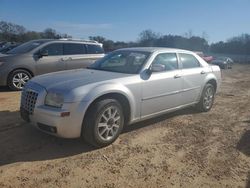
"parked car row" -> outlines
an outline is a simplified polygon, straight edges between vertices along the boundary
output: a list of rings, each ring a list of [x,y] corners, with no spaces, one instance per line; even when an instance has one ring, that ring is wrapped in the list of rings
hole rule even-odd
[[[216,57],[204,55],[204,53],[202,52],[194,52],[198,55],[208,63],[215,64],[213,65],[217,65],[222,69],[230,69],[232,68],[233,60],[231,58],[227,57]]]
[[[214,59],[211,63],[215,65],[217,65],[222,69],[232,69],[233,60],[231,58],[227,57],[218,57]]]
[[[0,54],[4,54],[10,50],[18,46],[19,45],[21,45],[19,43],[9,42],[0,42]]]
[[[0,54],[4,54],[16,47],[20,45],[21,44],[15,43],[14,44],[10,44],[5,46],[1,48],[0,49]]]
[[[9,51],[4,54],[0,55],[0,86],[8,85],[12,90],[20,90],[24,87],[25,83],[33,77],[37,75],[53,72],[72,69],[85,68],[91,64],[98,59],[104,57],[104,51],[102,47],[102,44],[95,41],[72,40],[68,39],[58,40],[43,39],[41,40],[34,40],[23,44]]]
[[[10,43],[8,42],[0,42],[0,49],[6,46],[6,44]]]

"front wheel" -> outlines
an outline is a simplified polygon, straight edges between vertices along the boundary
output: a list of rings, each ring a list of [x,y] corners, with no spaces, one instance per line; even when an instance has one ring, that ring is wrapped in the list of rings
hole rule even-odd
[[[199,102],[196,107],[198,111],[202,112],[206,112],[210,110],[212,107],[214,101],[215,89],[213,85],[209,83],[207,83],[204,88],[202,92],[202,94]]]
[[[117,139],[123,128],[124,124],[124,117],[123,110],[120,104],[117,100],[113,99],[103,99],[105,100],[98,101],[91,105],[85,116],[83,123],[82,131],[82,135],[85,141],[92,145],[96,147],[103,147],[108,145],[112,143]]]
[[[21,90],[22,90],[24,86],[28,81],[29,80],[30,80],[32,76],[31,75],[28,71],[24,70],[19,69],[21,70],[16,70],[10,73],[10,74],[8,78],[8,84],[9,88],[16,91]]]

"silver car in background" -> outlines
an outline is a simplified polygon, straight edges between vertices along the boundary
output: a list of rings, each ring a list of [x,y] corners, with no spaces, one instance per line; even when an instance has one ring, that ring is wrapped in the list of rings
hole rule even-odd
[[[47,133],[58,136],[68,138],[74,138],[82,136],[87,142],[97,147],[102,147],[110,144],[115,141],[126,124],[130,124],[190,106],[194,106],[200,111],[205,112],[210,110],[213,104],[214,96],[220,85],[221,81],[221,75],[219,66],[210,66],[200,57],[192,52],[178,49],[158,48],[128,48],[118,50],[111,53],[90,66],[88,69],[65,71],[37,76],[28,82],[22,92],[21,107],[21,116],[27,121],[32,123],[35,127]]]
[[[6,86],[8,85],[10,89],[15,90],[21,90],[27,81],[33,77],[37,75],[58,71],[74,69],[85,68],[96,61],[104,56],[104,51],[101,43],[94,41],[85,40],[67,39],[40,39],[38,40],[33,40],[25,43],[9,51],[4,54],[0,54],[0,86]]]

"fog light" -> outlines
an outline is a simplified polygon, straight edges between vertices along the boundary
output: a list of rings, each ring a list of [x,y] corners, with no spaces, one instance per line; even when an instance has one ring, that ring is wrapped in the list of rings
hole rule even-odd
[[[54,133],[54,134],[57,133],[57,128],[55,127],[44,124],[38,122],[37,125],[40,129],[47,132]]]

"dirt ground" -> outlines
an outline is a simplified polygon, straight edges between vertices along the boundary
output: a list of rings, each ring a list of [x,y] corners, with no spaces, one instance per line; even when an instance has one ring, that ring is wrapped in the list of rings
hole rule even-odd
[[[223,70],[223,80],[220,92],[217,95],[213,109],[207,113],[197,113],[192,109],[184,110],[130,126],[126,128],[115,143],[108,147],[96,150],[86,144],[80,139],[60,139],[45,134],[33,128],[21,119],[18,113],[20,92],[11,92],[5,88],[1,88],[0,95],[0,187],[91,187],[222,187],[250,187],[250,65],[235,65],[232,70]]]

